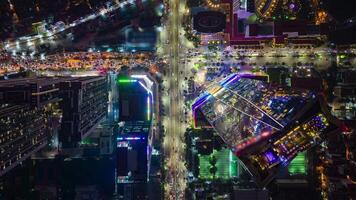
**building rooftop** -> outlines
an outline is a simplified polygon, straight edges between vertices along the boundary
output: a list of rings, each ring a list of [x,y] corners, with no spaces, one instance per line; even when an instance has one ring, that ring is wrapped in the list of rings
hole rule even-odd
[[[199,158],[199,178],[206,179],[211,179],[216,178],[221,179],[227,179],[238,176],[238,164],[239,164],[236,156],[228,149],[223,149],[219,151],[214,150],[212,154],[208,155],[200,155]],[[215,178],[211,172],[212,162],[212,158],[216,160],[215,166],[216,168]]]
[[[298,175],[296,174],[306,175],[307,173],[306,152],[301,152],[291,161],[288,167],[288,171],[290,175]]]
[[[279,168],[287,165],[300,153],[326,139],[327,134],[331,134],[340,131],[341,125],[339,121],[332,117],[326,108],[326,104],[321,96],[316,96],[313,92],[285,87],[281,87],[261,81],[248,78],[238,74],[232,74],[221,81],[215,82],[208,86],[206,91],[192,106],[194,117],[198,115],[203,115],[211,126],[215,129],[217,133],[246,166],[258,185],[263,186],[269,183],[277,173]],[[303,173],[306,171],[302,167],[301,158],[298,157],[292,164],[291,173]]]
[[[269,138],[274,133],[282,129],[289,124],[303,107],[314,100],[315,96],[312,92],[287,88],[276,87],[264,82],[247,78],[237,74],[233,74],[220,82],[215,82],[208,87],[206,92],[193,104],[193,111],[201,110],[207,120],[216,130],[225,142],[236,152],[263,139]]]

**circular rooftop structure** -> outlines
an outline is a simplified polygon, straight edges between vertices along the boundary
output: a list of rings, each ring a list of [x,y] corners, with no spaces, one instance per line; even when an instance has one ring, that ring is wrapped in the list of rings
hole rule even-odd
[[[195,30],[202,33],[214,33],[223,31],[226,25],[226,16],[222,12],[214,11],[202,11],[204,12],[200,12],[194,16],[194,20],[193,21]]]

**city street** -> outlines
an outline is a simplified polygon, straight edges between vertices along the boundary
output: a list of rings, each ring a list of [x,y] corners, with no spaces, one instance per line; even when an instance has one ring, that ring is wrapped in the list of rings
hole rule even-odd
[[[350,6],[338,7],[348,2],[328,0],[74,0],[31,1],[1,0],[0,25],[0,199],[129,200],[271,200],[350,199],[356,195],[355,153],[356,113],[356,13],[348,10]]]
[[[170,8],[171,12],[168,16],[167,25],[165,30],[168,34],[169,46],[169,63],[170,67],[167,71],[166,77],[164,85],[168,85],[167,93],[169,100],[163,96],[163,102],[168,108],[168,116],[163,119],[163,123],[167,128],[165,135],[164,142],[165,164],[166,172],[165,199],[184,199],[184,194],[186,186],[186,170],[184,158],[185,147],[184,142],[184,124],[182,123],[182,119],[184,102],[183,95],[181,95],[181,86],[184,81],[184,76],[181,76],[182,65],[179,64],[180,46],[180,41],[179,32],[181,25],[181,17],[179,13],[180,6],[185,4],[177,0],[170,0]]]

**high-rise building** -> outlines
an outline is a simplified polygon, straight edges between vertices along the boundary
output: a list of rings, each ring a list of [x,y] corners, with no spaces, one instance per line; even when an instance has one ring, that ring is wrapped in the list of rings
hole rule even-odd
[[[0,153],[0,176],[4,174],[21,162],[28,158],[32,154],[39,150],[47,144],[54,131],[59,125],[58,102],[58,84],[61,79],[47,78],[19,78],[21,79],[7,80],[0,81],[0,146],[1,144]]]
[[[107,112],[107,81],[106,77],[100,77],[83,77],[65,81],[60,83],[59,90],[60,90],[61,104],[61,108],[63,111],[62,121],[59,136],[60,143],[62,144],[62,148],[76,147],[81,140],[86,137],[105,116]]]
[[[69,155],[59,155],[52,158],[44,155],[43,157],[37,156],[33,158],[30,164],[34,183],[33,188],[37,191],[39,196],[37,199],[98,199],[97,195],[106,196],[112,195],[115,189],[115,158],[111,155],[87,154],[82,151],[80,152],[76,151]]]
[[[144,81],[137,79],[128,77],[124,77],[120,76],[118,79],[119,89],[119,121],[150,121],[151,119],[152,102],[153,96],[149,86]]]
[[[0,81],[0,104],[18,104],[34,106],[38,107],[46,105],[49,103],[57,102],[59,99],[59,83],[64,80],[68,80],[71,78],[56,78],[40,77],[35,78],[22,78],[7,80]]]
[[[119,86],[119,106],[120,110],[119,119],[123,123],[120,131],[117,137],[118,166],[118,172],[119,182],[126,182],[127,180],[134,181],[146,181],[148,177],[148,168],[150,157],[151,148],[149,144],[152,137],[150,133],[152,124],[154,105],[153,87],[154,83],[147,75],[133,75],[131,76],[119,76],[117,82]]]
[[[124,122],[124,125],[120,129],[119,133],[117,137],[117,170],[116,172],[117,176],[117,180],[118,194],[124,198],[122,199],[147,199],[148,192],[147,189],[149,179],[151,158],[151,148],[149,144],[149,140],[150,122]]]
[[[258,184],[263,185],[267,184],[275,175],[279,167],[286,166],[299,153],[313,146],[322,142],[330,132],[339,131],[340,123],[329,114],[322,98],[309,91],[305,90],[274,86],[261,81],[241,77],[239,74],[232,74],[220,82],[210,86],[207,90],[193,105],[193,114],[202,113],[205,118],[217,133],[247,167],[251,174],[253,174],[255,179]]]
[[[33,153],[39,150],[47,144],[51,134],[51,128],[48,122],[50,114],[46,113],[44,108],[32,108],[27,105],[0,105],[0,143],[1,147],[0,151],[0,176],[4,174],[21,162],[29,157]]]
[[[150,191],[147,186],[155,183],[149,182],[153,134],[151,134],[152,126],[155,120],[155,116],[156,104],[154,102],[156,93],[155,84],[149,75],[141,74],[135,74],[137,75],[125,76],[119,76],[117,80],[119,91],[119,113],[120,129],[117,135],[117,172],[118,194],[124,198],[122,199],[147,199]]]

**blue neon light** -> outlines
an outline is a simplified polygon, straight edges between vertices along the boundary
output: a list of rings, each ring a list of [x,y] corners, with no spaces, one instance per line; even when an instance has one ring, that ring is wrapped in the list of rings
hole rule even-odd
[[[193,109],[196,107],[199,107],[197,105],[201,104],[202,102],[206,100],[210,95],[211,97],[211,94],[207,94],[203,96],[199,99],[192,105]]]
[[[237,74],[233,76],[226,81],[221,84],[222,87],[224,87],[236,80],[237,80],[237,79],[239,76]]]

